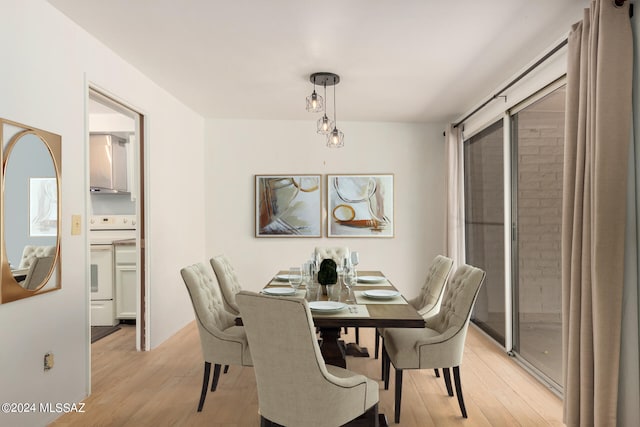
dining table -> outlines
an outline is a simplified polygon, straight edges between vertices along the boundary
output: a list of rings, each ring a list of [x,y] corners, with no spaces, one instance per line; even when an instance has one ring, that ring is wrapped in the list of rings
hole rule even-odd
[[[320,347],[325,363],[346,368],[346,356],[349,351],[364,352],[368,355],[367,351],[352,342],[348,347],[340,338],[342,329],[350,327],[396,328],[423,328],[425,324],[424,319],[404,297],[381,271],[358,271],[358,283],[351,288],[355,301],[349,304],[327,304],[329,299],[327,295],[318,295],[309,302],[314,324],[320,332]],[[288,271],[279,271],[262,289],[263,293],[268,294],[275,288],[283,289],[291,286],[286,280]],[[306,297],[306,290],[303,284],[297,291],[295,295],[302,298]]]

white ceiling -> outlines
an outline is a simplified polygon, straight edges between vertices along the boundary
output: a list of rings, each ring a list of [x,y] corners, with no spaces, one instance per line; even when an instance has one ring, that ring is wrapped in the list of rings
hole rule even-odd
[[[327,0],[320,2],[299,0],[48,0],[56,7],[181,101],[205,117],[309,120],[312,116],[305,111],[305,98],[313,90],[308,75],[318,71],[333,71],[342,77],[337,92],[338,120],[420,122],[441,122],[458,118],[488,96],[491,92],[566,34],[571,24],[579,20],[590,0]],[[125,99],[127,94],[115,94]]]

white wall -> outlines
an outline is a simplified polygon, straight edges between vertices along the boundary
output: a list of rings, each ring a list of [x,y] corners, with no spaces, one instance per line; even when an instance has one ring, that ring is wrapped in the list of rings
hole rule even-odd
[[[80,402],[87,394],[89,322],[86,261],[88,252],[87,235],[70,236],[71,214],[87,214],[88,184],[85,118],[86,81],[92,82],[123,100],[146,115],[148,168],[147,172],[148,226],[147,248],[148,254],[151,346],[155,346],[193,319],[192,309],[179,274],[179,267],[203,258],[204,250],[203,152],[204,120],[85,33],[44,0],[3,0],[0,33],[3,48],[0,72],[0,117],[51,131],[62,136],[62,290],[0,306],[0,402]],[[0,425],[43,425],[57,417],[54,413],[8,415],[0,413]],[[51,350],[55,356],[55,366],[50,372],[43,372],[43,354]]]
[[[360,252],[360,269],[379,269],[384,271],[399,289],[410,295],[416,294],[423,283],[428,266],[433,257],[444,251],[444,125],[344,122],[339,126],[345,134],[345,146],[340,149],[329,149],[324,144],[324,139],[315,133],[315,122],[309,121],[207,120],[205,133],[206,181],[206,253],[208,258],[224,252],[233,264],[245,289],[259,290],[277,270],[303,263],[317,245],[345,245]],[[373,173],[393,173],[395,178],[395,238],[256,238],[254,223],[254,174],[323,174],[323,191],[326,197],[326,174]],[[326,221],[322,228],[326,237]]]

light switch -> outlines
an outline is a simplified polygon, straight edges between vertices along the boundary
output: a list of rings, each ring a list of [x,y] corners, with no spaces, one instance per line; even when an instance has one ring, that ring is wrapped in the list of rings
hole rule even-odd
[[[81,215],[72,215],[72,224],[71,235],[80,235],[81,233]]]

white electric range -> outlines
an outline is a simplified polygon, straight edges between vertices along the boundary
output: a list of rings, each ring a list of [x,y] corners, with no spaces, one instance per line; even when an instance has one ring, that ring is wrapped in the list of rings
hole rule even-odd
[[[91,280],[90,284],[91,296],[91,326],[112,326],[117,324],[116,311],[114,300],[114,252],[113,243],[118,241],[136,239],[136,215],[97,215],[90,218],[89,230],[91,269]]]

